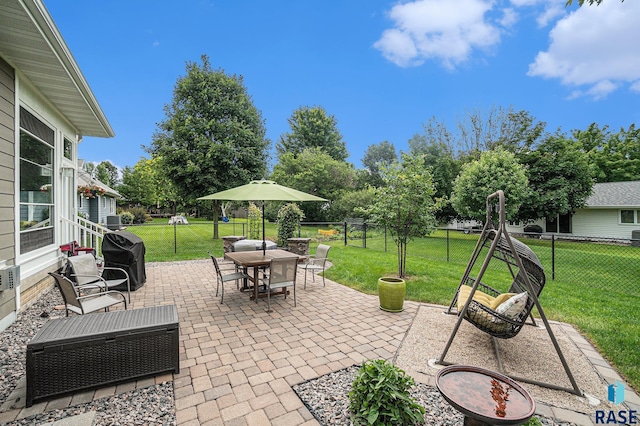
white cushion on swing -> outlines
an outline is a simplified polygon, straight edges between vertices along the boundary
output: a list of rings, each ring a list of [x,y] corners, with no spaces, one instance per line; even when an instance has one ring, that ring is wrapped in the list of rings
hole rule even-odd
[[[515,295],[496,307],[495,311],[499,314],[509,319],[513,320],[519,316],[526,306],[528,298],[527,292],[523,292]]]

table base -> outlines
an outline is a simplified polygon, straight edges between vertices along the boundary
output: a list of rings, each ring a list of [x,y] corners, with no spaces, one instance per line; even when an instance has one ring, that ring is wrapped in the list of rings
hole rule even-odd
[[[491,424],[477,420],[467,416],[465,416],[463,425],[466,426],[492,426]]]

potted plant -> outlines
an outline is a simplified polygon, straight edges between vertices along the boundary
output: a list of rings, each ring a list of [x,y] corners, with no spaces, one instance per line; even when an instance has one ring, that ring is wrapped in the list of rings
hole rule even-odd
[[[364,362],[357,375],[352,385],[352,389],[349,394],[349,406],[354,424],[359,425],[383,425],[390,424],[407,425],[424,424],[424,408],[417,403],[409,394],[410,388],[415,385],[413,378],[391,363],[381,359]]]
[[[79,185],[77,191],[80,195],[86,198],[94,198],[98,196],[101,196],[105,194],[105,189],[97,185]]]
[[[404,279],[393,277],[383,277],[379,278],[377,287],[380,305],[380,309],[390,312],[401,312],[403,309],[403,304],[406,293],[406,283]]]
[[[434,213],[438,206],[432,198],[435,192],[432,174],[425,165],[425,159],[423,155],[412,155],[402,154],[402,162],[397,162],[387,166],[381,166],[381,174],[384,185],[374,189],[375,195],[375,202],[369,207],[365,209],[359,209],[369,220],[385,227],[390,233],[397,247],[398,263],[398,276],[392,280],[388,277],[381,278],[378,283],[378,290],[381,309],[397,312],[402,310],[402,306],[397,306],[396,299],[401,296],[403,301],[406,288],[404,280],[406,273],[406,266],[407,244],[413,237],[424,237],[433,231],[435,224],[435,217]],[[392,309],[384,309],[390,305]]]

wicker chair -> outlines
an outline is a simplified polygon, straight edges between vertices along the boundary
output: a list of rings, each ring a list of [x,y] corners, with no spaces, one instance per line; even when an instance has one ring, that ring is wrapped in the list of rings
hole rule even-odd
[[[529,247],[515,239],[510,239],[517,253],[512,252],[506,237],[502,234],[499,238],[492,256],[495,260],[505,262],[512,275],[513,281],[507,292],[511,295],[529,291],[525,277],[527,278],[536,297],[538,297],[542,291],[546,281],[544,270],[537,257]],[[531,312],[535,304],[533,297],[528,297],[525,307],[514,319],[499,313],[495,309],[476,299],[472,299],[464,315],[464,319],[483,331],[497,338],[508,339],[516,336],[525,324],[528,317],[535,323]],[[461,312],[467,300],[459,297],[464,285],[473,288],[477,279],[467,275],[465,280],[459,285],[449,309],[450,310],[457,304],[458,311]],[[482,282],[478,282],[477,291],[494,298],[504,293]],[[496,230],[491,229],[482,238],[482,249],[489,248],[497,234]],[[515,255],[519,256],[523,269],[519,271]]]
[[[572,374],[540,304],[538,298],[545,284],[545,274],[540,261],[530,248],[523,243],[510,237],[506,227],[505,207],[503,191],[498,191],[487,197],[487,212],[484,227],[451,303],[446,313],[457,311],[458,318],[442,353],[434,363],[444,365],[450,365],[445,358],[463,319],[469,322],[492,337],[495,353],[500,371],[504,371],[498,348],[497,338],[508,339],[516,336],[522,329],[529,316],[535,325],[531,311],[535,306],[543,323],[573,388],[566,388],[525,378],[511,376],[512,379],[554,389],[564,390],[577,395],[582,395]],[[481,281],[491,262],[498,262],[508,270],[513,280],[507,293],[502,293]],[[498,302],[506,303],[509,298],[526,292],[527,301],[513,316],[501,315]],[[477,270],[476,265],[480,261],[481,265],[476,276],[472,278],[471,273]],[[498,215],[498,225],[494,226],[494,219]],[[485,250],[486,254],[481,261],[481,255]]]

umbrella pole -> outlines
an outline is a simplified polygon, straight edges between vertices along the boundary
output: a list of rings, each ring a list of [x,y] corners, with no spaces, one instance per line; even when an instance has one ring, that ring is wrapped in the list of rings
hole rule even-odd
[[[263,200],[262,207],[262,227],[263,243],[262,242],[263,257],[266,253],[265,224],[265,204]]]

